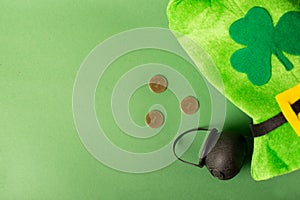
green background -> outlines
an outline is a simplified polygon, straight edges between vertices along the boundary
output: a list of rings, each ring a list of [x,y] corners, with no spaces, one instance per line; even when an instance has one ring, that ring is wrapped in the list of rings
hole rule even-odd
[[[1,0],[0,25],[0,123],[1,127],[0,150],[0,199],[194,199],[297,199],[300,195],[299,187],[300,179],[300,171],[262,182],[256,182],[251,179],[249,160],[245,165],[239,175],[233,179],[225,182],[214,179],[205,169],[201,170],[176,162],[162,170],[145,174],[130,174],[117,171],[103,165],[92,157],[81,143],[73,121],[72,104],[72,91],[77,72],[84,59],[94,47],[112,35],[134,28],[143,27],[168,27],[166,12],[167,0],[139,0],[63,1],[29,1],[8,1]],[[185,73],[198,93],[201,106],[205,106],[207,97],[196,85],[202,81],[192,76],[193,71],[180,69],[188,64],[172,55],[154,50],[145,50],[122,57],[114,63],[102,81],[108,80],[120,71],[121,66],[127,67],[142,63],[155,62],[165,63]],[[171,139],[172,135],[161,133],[152,142],[142,141],[134,141],[113,131],[109,136],[118,146],[133,151],[150,151],[161,146]],[[134,95],[130,105],[134,120],[141,125],[145,112],[135,107],[146,99],[147,105],[155,101],[164,103],[171,99],[170,106],[176,106],[173,95],[167,93],[160,98],[150,93],[144,87]],[[226,129],[235,130],[249,135],[248,124],[250,119],[228,102],[227,111]],[[204,136],[199,136],[187,154],[187,158],[194,158]],[[110,81],[106,81],[108,87],[97,87],[96,100],[105,96],[110,90]],[[96,105],[97,115],[101,115],[103,105]],[[174,117],[175,122],[179,112],[174,110]],[[202,120],[210,115],[206,113]],[[112,122],[107,122],[108,129]],[[167,130],[173,130],[171,125]]]

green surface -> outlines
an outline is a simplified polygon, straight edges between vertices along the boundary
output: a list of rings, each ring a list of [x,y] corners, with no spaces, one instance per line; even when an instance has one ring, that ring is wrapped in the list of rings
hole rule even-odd
[[[23,1],[1,1],[0,52],[0,112],[1,137],[0,142],[0,199],[20,199],[24,200],[43,199],[185,199],[297,199],[300,195],[298,188],[300,175],[298,172],[259,183],[253,181],[250,175],[249,161],[236,178],[225,183],[212,178],[207,171],[187,166],[177,162],[164,169],[149,174],[127,174],[108,168],[97,161],[89,154],[81,143],[73,122],[72,107],[72,91],[77,72],[83,60],[94,47],[102,41],[114,34],[133,28],[150,26],[169,27],[165,11],[169,0],[142,1],[134,0],[125,2],[121,0],[107,1]],[[250,119],[228,102],[228,108],[226,128],[248,133],[247,124]],[[149,51],[142,52],[134,55],[136,61],[142,63],[148,61],[155,52]],[[160,141],[142,148],[130,146],[131,150],[144,151],[150,150],[156,145],[162,145]],[[162,61],[165,57],[165,62],[172,64],[174,57],[163,54],[159,54],[156,59]],[[133,97],[131,106],[143,96],[147,91],[141,91]],[[119,146],[130,144],[128,138],[124,143],[116,136],[111,136]],[[199,145],[193,145],[188,154],[195,154]],[[134,64],[136,62],[121,60],[121,62]],[[161,138],[167,140],[170,135]]]
[[[224,85],[224,93],[228,99],[252,118],[254,124],[266,121],[281,112],[275,96],[299,84],[300,57],[296,55],[297,49],[294,39],[298,37],[299,17],[299,2],[290,0],[272,0],[268,1],[252,0],[237,0],[211,1],[208,5],[206,1],[190,0],[171,0],[168,9],[168,14],[171,29],[183,33],[191,38],[211,56],[220,74],[215,75],[215,69],[205,65],[201,68],[202,72],[213,85],[220,87],[218,79],[221,74]],[[289,123],[285,124],[265,135],[254,139],[254,149],[251,167],[252,176],[256,180],[263,180],[298,170],[300,166],[300,139]],[[189,44],[182,40],[181,44],[190,55],[194,55],[194,50]],[[293,63],[294,68],[288,72],[282,63]],[[272,71],[270,75],[264,68],[272,62]],[[270,16],[271,16],[275,27],[273,30]],[[283,56],[279,49],[285,51]],[[273,42],[269,36],[273,34]],[[269,50],[266,46],[273,46]],[[254,61],[260,61],[259,65]],[[287,27],[287,23],[292,24]],[[239,71],[248,72],[246,74]]]
[[[211,115],[211,105],[209,93],[205,86],[204,80],[195,74],[199,73],[188,62],[174,54],[159,50],[149,49],[140,50],[132,52],[121,57],[110,65],[101,78],[96,93],[95,102],[102,102],[96,105],[97,116],[105,133],[109,133],[108,137],[112,141],[119,147],[128,151],[137,152],[150,152],[158,149],[169,143],[175,136],[180,125],[181,113],[180,106],[176,96],[170,89],[160,94],[155,94],[149,89],[148,85],[144,85],[136,91],[131,98],[129,104],[129,111],[134,122],[140,126],[145,126],[145,118],[151,106],[159,104],[165,107],[167,115],[167,118],[163,128],[159,133],[153,137],[145,139],[135,138],[123,133],[116,123],[110,106],[111,96],[114,88],[117,84],[119,78],[135,67],[147,63],[158,63],[170,66],[179,72],[190,81],[203,107],[201,110],[201,125],[208,125]],[[164,76],[168,77],[168,74],[163,74]],[[199,112],[195,114],[199,116]]]

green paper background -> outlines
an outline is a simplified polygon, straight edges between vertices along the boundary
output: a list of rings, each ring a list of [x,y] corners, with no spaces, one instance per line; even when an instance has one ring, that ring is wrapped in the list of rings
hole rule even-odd
[[[22,1],[8,1],[1,0],[0,23],[0,128],[0,199],[99,199],[260,199],[297,199],[300,195],[299,187],[300,179],[300,171],[266,181],[260,182],[253,181],[250,175],[250,165],[248,161],[239,175],[232,180],[224,182],[213,179],[207,171],[187,166],[177,162],[161,170],[146,174],[131,174],[119,172],[102,165],[90,155],[80,141],[73,121],[72,108],[72,91],[77,72],[84,59],[95,46],[112,35],[129,29],[141,27],[169,27],[165,11],[169,0],[130,0],[72,1],[68,0]],[[177,69],[188,64],[175,59],[174,56],[152,50],[138,51],[121,59],[114,65],[125,66],[154,61],[168,64]],[[228,102],[226,129],[238,130],[249,135],[248,125],[250,119]],[[149,151],[164,144],[172,137],[166,134],[160,135],[161,139],[152,143],[135,145],[127,138],[111,135],[112,140],[120,146],[133,151]],[[164,99],[155,99],[152,94],[142,88],[134,97],[131,104],[131,109],[143,102],[144,98],[156,100],[168,101]],[[199,136],[188,152],[187,157],[195,158],[197,150],[204,136]],[[198,94],[202,94],[201,88],[196,87],[201,80],[192,77],[193,71],[187,70],[185,75],[189,77]],[[109,87],[97,90],[96,98],[109,92]],[[135,110],[133,117],[140,124],[142,114]],[[199,101],[205,105],[207,95]],[[106,77],[109,81],[109,74],[114,74],[113,67]],[[176,102],[172,101],[169,106],[176,106]],[[172,95],[166,94],[166,98],[172,98]]]

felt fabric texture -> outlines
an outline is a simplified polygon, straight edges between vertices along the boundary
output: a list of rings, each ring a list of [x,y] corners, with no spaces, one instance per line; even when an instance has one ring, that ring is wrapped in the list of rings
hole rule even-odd
[[[295,38],[299,38],[299,32],[295,32],[299,27],[299,21],[291,22],[294,26],[288,25],[286,17],[291,19],[298,15],[300,8],[300,0],[271,0],[267,1],[255,0],[222,0],[217,1],[211,0],[171,0],[168,7],[167,11],[170,29],[189,37],[208,53],[214,62],[219,72],[219,74],[207,66],[203,66],[199,67],[200,70],[215,87],[221,90],[222,84],[218,82],[220,73],[223,81],[225,96],[246,113],[253,118],[253,124],[260,123],[269,119],[281,112],[280,108],[275,98],[275,96],[297,85],[300,81],[300,56],[297,56],[299,48],[299,40],[295,42]],[[252,177],[256,180],[264,180],[279,175],[294,171],[300,168],[300,138],[294,131],[289,123],[286,123],[268,134],[254,139],[254,150],[252,158],[251,171]],[[253,19],[253,24],[262,23],[266,26],[251,35],[257,36],[264,44],[252,42],[248,38],[241,40],[235,32],[233,24],[239,20],[244,19],[248,12],[256,7],[262,16],[250,14]],[[250,81],[245,71],[241,73],[242,70],[236,70],[237,66],[236,62],[245,63],[247,59],[254,59],[248,62],[258,63],[262,65],[256,65],[255,71],[250,76]],[[235,53],[242,49],[250,48],[254,50],[257,56],[243,54],[238,56],[240,58],[231,58]],[[193,54],[193,50],[189,43],[178,36],[179,41],[188,54]],[[268,36],[274,32],[278,35],[280,35],[280,39]],[[275,47],[279,49],[277,53],[273,51]],[[230,26],[232,33],[230,37]],[[271,44],[276,44],[269,48]]]
[[[248,75],[248,79],[255,85],[262,85],[268,82],[271,77],[271,54],[273,53],[284,66],[288,70],[293,69],[293,65],[285,56],[282,51],[283,50],[295,55],[300,55],[300,34],[294,34],[296,33],[300,33],[300,13],[292,11],[285,14],[279,20],[278,25],[274,28],[272,23],[272,19],[267,10],[261,7],[254,7],[249,10],[244,18],[240,19],[232,24],[229,31],[231,37],[237,42],[248,47],[235,51],[230,60],[233,68]]]

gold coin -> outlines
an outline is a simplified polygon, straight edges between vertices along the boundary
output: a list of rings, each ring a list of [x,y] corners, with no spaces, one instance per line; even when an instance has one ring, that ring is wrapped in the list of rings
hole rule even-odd
[[[189,96],[185,98],[184,98],[181,103],[181,108],[182,112],[186,113],[184,114],[189,114],[189,115],[193,114],[197,112],[199,108],[199,104],[198,100],[195,97]]]
[[[153,77],[152,77],[150,81],[149,82],[149,88],[155,93],[160,93],[164,92],[167,88],[168,83],[165,77],[161,75],[157,75]]]
[[[148,127],[153,128],[158,128],[162,126],[164,122],[164,117],[162,113],[156,110],[154,110],[150,112],[146,115],[146,117],[145,121]]]

